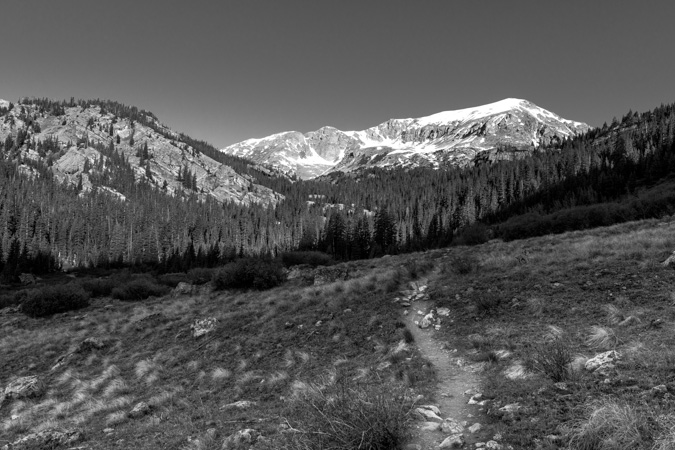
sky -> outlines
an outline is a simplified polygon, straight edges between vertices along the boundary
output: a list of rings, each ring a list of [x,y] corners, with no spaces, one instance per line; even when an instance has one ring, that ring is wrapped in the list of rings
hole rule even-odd
[[[248,138],[292,130],[307,132],[328,125],[344,130],[361,130],[393,118],[417,117],[494,102],[509,97],[524,98],[565,118],[599,126],[630,111],[645,111],[675,100],[675,1],[664,1],[420,0],[190,0],[117,0],[108,2],[87,0],[2,0],[0,30],[0,98],[12,101],[28,96],[70,99],[107,98],[154,112],[169,127],[222,148]]]

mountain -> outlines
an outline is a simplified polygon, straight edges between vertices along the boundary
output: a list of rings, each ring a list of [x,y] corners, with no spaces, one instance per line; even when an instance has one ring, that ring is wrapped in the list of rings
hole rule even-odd
[[[106,183],[103,173],[108,165],[113,163],[112,154],[118,154],[130,166],[137,182],[146,182],[171,195],[193,194],[202,199],[208,196],[220,202],[275,204],[283,197],[271,189],[260,185],[249,175],[239,173],[229,166],[212,158],[195,147],[193,141],[161,124],[157,118],[151,113],[109,102],[78,102],[62,103],[45,100],[26,99],[14,104],[0,99],[0,137],[5,143],[5,148],[24,161],[41,162],[49,165],[57,181],[80,186],[84,192],[94,189],[110,192],[122,198],[120,193]],[[21,168],[29,173],[33,170],[27,163]],[[100,182],[93,183],[94,178]]]
[[[420,118],[391,119],[377,126],[361,131],[342,131],[332,127],[326,127],[305,134],[295,131],[280,133],[263,138],[247,140],[222,149],[226,154],[244,157],[256,162],[269,165],[305,179],[336,171],[351,172],[371,167],[394,168],[464,166],[474,161],[478,155],[489,160],[508,159],[514,156],[514,152],[530,152],[537,147],[556,145],[566,138],[583,133],[591,128],[586,124],[565,119],[526,100],[509,98],[501,101],[477,107],[443,112]]]

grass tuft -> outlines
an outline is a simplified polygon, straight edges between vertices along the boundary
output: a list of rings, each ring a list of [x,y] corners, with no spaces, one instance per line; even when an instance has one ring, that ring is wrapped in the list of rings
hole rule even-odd
[[[597,350],[609,350],[615,348],[618,344],[619,340],[612,328],[597,326],[592,326],[586,341],[587,346]]]
[[[646,441],[643,431],[646,427],[644,416],[638,413],[631,405],[608,399],[604,399],[590,403],[587,407],[587,418],[577,424],[572,430],[569,446],[571,450],[611,450],[615,449],[630,450],[643,448]]]

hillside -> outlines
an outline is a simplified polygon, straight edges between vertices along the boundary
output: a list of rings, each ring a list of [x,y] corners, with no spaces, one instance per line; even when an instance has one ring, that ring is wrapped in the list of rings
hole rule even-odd
[[[171,195],[194,192],[198,198],[211,197],[220,202],[273,204],[283,198],[270,189],[255,183],[252,177],[238,173],[231,167],[213,159],[196,148],[181,135],[161,124],[152,113],[137,111],[138,119],[113,113],[110,106],[101,101],[57,103],[46,100],[25,99],[9,108],[10,103],[5,100],[0,108],[0,138],[4,143],[5,150],[15,158],[49,165],[57,182],[77,186],[85,192],[96,190],[124,197],[101,176],[114,163],[113,153],[129,164],[136,182],[145,182]],[[28,174],[34,173],[29,165],[24,164],[21,169]]]
[[[565,139],[589,130],[588,125],[564,119],[525,100],[505,99],[491,104],[454,111],[446,111],[425,117],[410,119],[391,119],[377,126],[360,131],[342,131],[332,127],[325,127],[310,133],[286,132],[259,139],[250,139],[221,150],[228,154],[240,156],[278,168],[306,179],[333,172],[355,172],[369,168],[409,168],[425,167],[437,169],[471,164],[480,155],[494,160],[515,157],[522,153],[531,153],[534,149],[559,144]]]
[[[34,391],[6,396],[0,405],[1,446],[40,431],[28,441],[32,446],[54,429],[64,432],[69,444],[93,449],[124,448],[170,448],[203,449],[234,448],[230,436],[247,428],[252,448],[323,448],[350,449],[358,446],[334,439],[366,438],[360,433],[349,435],[347,424],[378,424],[401,438],[378,448],[403,448],[404,443],[437,445],[448,438],[464,440],[468,449],[487,443],[494,449],[587,449],[592,441],[597,448],[670,449],[675,442],[673,355],[675,312],[672,289],[675,271],[661,264],[675,247],[675,222],[668,218],[507,243],[499,242],[343,264],[329,271],[347,279],[308,279],[309,272],[269,291],[215,291],[211,284],[178,287],[170,295],[139,301],[119,301],[103,295],[86,308],[42,318],[30,318],[9,308],[1,311],[0,355],[6,368],[0,374],[0,386],[6,387],[19,377],[37,377]],[[442,396],[469,375],[480,383],[458,399],[467,406],[451,412]],[[432,418],[422,423],[414,411],[426,403],[440,407],[447,429]],[[455,367],[465,367],[444,379],[437,357],[427,361],[428,343]],[[82,274],[74,278],[54,278],[41,282],[92,285],[91,275]],[[364,423],[349,412],[347,405],[361,405]],[[339,434],[319,417],[342,421]],[[605,352],[609,361],[593,366],[590,358]],[[409,331],[424,319],[437,326]],[[340,392],[348,392],[348,403],[340,403]],[[195,338],[200,326],[209,332]]]

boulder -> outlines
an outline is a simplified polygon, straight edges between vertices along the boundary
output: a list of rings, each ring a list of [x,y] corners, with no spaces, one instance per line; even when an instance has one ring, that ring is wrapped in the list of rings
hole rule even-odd
[[[674,252],[661,264],[667,267],[671,267],[675,266],[675,252]]]
[[[474,423],[472,426],[468,427],[468,431],[473,434],[481,430],[482,429],[482,425],[479,423]]]
[[[84,434],[80,431],[72,429],[61,430],[55,429],[49,429],[27,435],[12,443],[8,448],[15,450],[44,449],[51,449],[59,447],[71,446],[84,440]]]
[[[191,326],[193,337],[197,338],[207,334],[215,330],[217,323],[217,319],[214,317],[208,317],[210,318],[197,319]]]
[[[8,399],[19,399],[23,398],[36,397],[42,394],[44,387],[42,383],[37,376],[26,376],[14,380],[7,385],[4,390],[4,396]]]
[[[601,353],[586,361],[585,365],[585,369],[592,372],[613,367],[614,362],[620,359],[620,354],[614,350]]]
[[[256,430],[250,429],[243,429],[234,433],[226,438],[222,443],[221,450],[239,450],[248,449],[251,445],[255,444],[260,436]]]

